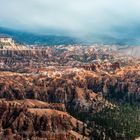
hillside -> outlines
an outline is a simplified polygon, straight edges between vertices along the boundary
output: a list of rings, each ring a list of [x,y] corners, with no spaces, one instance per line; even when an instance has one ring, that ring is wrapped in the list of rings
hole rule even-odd
[[[0,36],[5,36],[12,37],[15,41],[16,39],[16,42],[24,44],[35,45],[39,44],[42,45],[63,45],[74,44],[78,44],[82,42],[77,38],[65,36],[55,35],[41,35],[34,33],[30,33],[22,31],[20,31],[12,29],[4,28],[0,27]]]

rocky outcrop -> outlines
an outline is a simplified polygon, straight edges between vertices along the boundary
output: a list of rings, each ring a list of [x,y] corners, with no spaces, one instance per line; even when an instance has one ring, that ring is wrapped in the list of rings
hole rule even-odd
[[[72,140],[85,139],[89,140],[89,133],[90,131],[86,128],[86,124],[76,119],[68,114],[67,112],[63,111],[59,111],[57,106],[61,106],[58,104],[52,105],[45,102],[36,101],[32,100],[8,101],[2,100],[0,103],[0,115],[1,113],[0,122],[0,139],[4,140],[5,138],[9,138],[17,140],[22,139],[39,139],[39,140],[43,139],[52,140],[52,139],[63,140],[71,139]],[[51,107],[54,106],[54,109],[50,109],[49,107],[53,108]],[[59,110],[63,110],[63,106],[62,108]]]

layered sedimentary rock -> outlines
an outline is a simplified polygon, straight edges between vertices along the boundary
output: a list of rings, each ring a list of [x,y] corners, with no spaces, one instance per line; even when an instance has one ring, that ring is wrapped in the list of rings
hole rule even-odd
[[[23,139],[43,139],[50,140],[54,139],[63,140],[72,139],[70,140],[85,139],[89,140],[88,139],[90,130],[86,128],[86,124],[76,119],[70,115],[66,112],[64,107],[63,104],[50,104],[36,100],[19,100],[11,101],[1,100],[0,103],[0,116],[1,114],[0,121],[0,131],[1,129],[0,139],[4,140],[5,138],[16,139],[16,140]]]
[[[13,139],[20,140],[18,139],[47,140],[78,140],[99,139],[104,140],[112,138],[124,138],[124,133],[119,133],[115,130],[111,130],[101,125],[97,117],[97,122],[93,119],[94,115],[104,114],[103,110],[111,111],[115,108],[118,110],[116,103],[121,104],[128,103],[139,106],[140,96],[140,65],[138,59],[128,56],[124,56],[117,51],[117,50],[107,46],[65,46],[41,47],[43,48],[34,47],[28,48],[26,45],[27,49],[9,49],[1,48],[0,53],[0,132],[0,139]],[[105,121],[109,118],[100,117]],[[127,138],[127,131],[126,136]]]

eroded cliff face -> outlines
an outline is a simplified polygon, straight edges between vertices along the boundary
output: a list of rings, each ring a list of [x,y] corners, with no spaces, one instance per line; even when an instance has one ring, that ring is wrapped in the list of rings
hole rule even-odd
[[[94,91],[95,92],[102,92],[103,96],[108,98],[110,99],[114,99],[118,101],[125,102],[138,103],[140,100],[140,74],[139,69],[140,71],[140,66],[138,63],[137,65],[131,66],[126,66],[122,68],[118,69],[117,69],[110,74],[110,73],[106,75],[103,75],[97,78],[93,78],[89,79],[92,81],[91,84],[89,80],[88,84],[88,87]]]
[[[74,140],[83,139],[90,139],[91,132],[90,128],[88,128],[86,123],[82,122],[75,118],[70,115],[83,112],[93,112],[91,113],[99,112],[102,108],[107,107],[112,107],[113,105],[104,98],[101,93],[95,93],[90,89],[88,88],[88,84],[86,79],[87,75],[96,77],[96,74],[92,74],[92,72],[83,70],[78,72],[71,72],[67,75],[63,75],[53,76],[54,72],[50,77],[42,75],[27,75],[19,73],[7,72],[2,72],[0,75],[0,96],[2,99],[0,103],[1,123],[1,135],[2,139],[5,137],[13,137],[13,139],[24,138],[35,139],[44,138],[52,140],[53,139],[64,140],[70,139]]]
[[[62,103],[66,105],[66,108],[71,106],[76,108],[85,110],[97,103],[97,104],[102,102],[102,106],[106,102],[105,97],[113,98],[117,100],[137,102],[140,100],[140,84],[139,80],[140,78],[140,74],[139,70],[140,68],[139,64],[132,66],[127,66],[120,69],[113,70],[113,72],[109,73],[101,68],[99,71],[87,70],[79,68],[75,69],[72,69],[68,71],[65,69],[59,71],[47,69],[40,70],[36,75],[8,72],[0,72],[0,98],[6,98],[11,100],[18,99],[36,99],[48,102],[55,103]],[[102,98],[99,103],[98,98]]]
[[[85,139],[89,139],[90,130],[88,129],[86,124],[76,119],[67,113],[65,109],[63,104],[50,104],[36,100],[31,100],[27,99],[29,100],[19,100],[11,101],[1,100],[0,103],[0,131],[1,131],[0,135],[0,139],[5,140],[5,138],[13,139],[17,140],[22,139],[33,139],[43,140],[41,139],[51,140],[56,139],[61,140],[65,140],[69,139],[72,140]]]
[[[61,77],[51,76],[53,77],[39,76],[29,76],[22,74],[5,73],[1,73],[0,86],[0,96],[1,98],[5,98],[10,100],[23,99],[35,99],[51,103],[61,103],[65,104],[66,108],[72,108],[75,110],[87,111],[92,109],[93,111],[96,110],[101,109],[105,106],[109,104],[108,101],[103,98],[102,93],[95,93],[90,86],[92,86],[93,82],[89,80],[92,79],[92,78],[96,80],[97,76],[91,72],[89,72],[84,70],[79,73],[76,72],[72,77],[71,73],[67,75],[62,75]]]

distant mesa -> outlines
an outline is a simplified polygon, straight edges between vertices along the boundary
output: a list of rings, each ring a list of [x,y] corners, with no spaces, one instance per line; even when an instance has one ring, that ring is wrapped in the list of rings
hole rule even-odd
[[[28,50],[29,48],[27,46],[16,44],[14,40],[12,38],[8,37],[0,37],[0,50]]]

